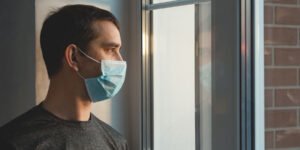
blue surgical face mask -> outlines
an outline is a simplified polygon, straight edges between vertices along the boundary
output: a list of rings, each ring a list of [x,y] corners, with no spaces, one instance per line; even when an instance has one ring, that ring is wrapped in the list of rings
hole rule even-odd
[[[84,79],[86,88],[89,96],[92,102],[96,102],[111,98],[116,95],[121,88],[124,82],[125,78],[126,70],[127,66],[126,61],[125,61],[103,60],[99,61],[91,57],[78,48],[78,50],[82,53],[88,58],[94,61],[99,64],[99,67],[101,72],[99,76],[92,78],[85,78],[78,72],[79,76]]]

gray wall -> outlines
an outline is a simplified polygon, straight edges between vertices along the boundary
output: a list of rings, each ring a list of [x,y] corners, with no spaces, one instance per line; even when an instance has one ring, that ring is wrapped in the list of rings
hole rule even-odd
[[[1,42],[0,68],[0,126],[27,110],[35,105],[35,23],[34,19],[35,13],[34,4],[34,0],[1,0],[0,3],[1,8],[0,11],[0,44]]]

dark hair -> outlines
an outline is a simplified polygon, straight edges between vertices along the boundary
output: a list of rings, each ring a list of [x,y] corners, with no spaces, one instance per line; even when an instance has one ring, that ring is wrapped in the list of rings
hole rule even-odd
[[[62,65],[65,49],[69,44],[75,44],[83,50],[85,50],[91,40],[97,38],[97,34],[92,28],[92,22],[99,20],[111,21],[119,30],[119,25],[117,20],[113,14],[108,11],[93,6],[85,5],[81,5],[68,5],[61,8],[56,11],[51,13],[46,19],[43,24],[41,32],[40,40],[43,56],[46,66],[49,77],[50,78],[59,71]]]

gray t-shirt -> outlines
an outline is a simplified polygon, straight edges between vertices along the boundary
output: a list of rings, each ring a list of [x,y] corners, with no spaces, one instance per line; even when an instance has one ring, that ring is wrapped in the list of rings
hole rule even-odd
[[[3,150],[128,150],[127,142],[118,132],[92,114],[90,116],[90,120],[81,122],[79,121],[69,121],[63,120],[55,116],[51,113],[44,109],[41,104],[32,108],[32,109],[20,116],[0,128],[0,149]]]

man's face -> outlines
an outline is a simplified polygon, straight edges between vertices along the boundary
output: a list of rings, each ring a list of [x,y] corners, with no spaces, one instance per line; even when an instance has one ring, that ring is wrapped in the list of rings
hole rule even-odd
[[[108,21],[95,21],[92,26],[93,31],[99,36],[90,42],[86,50],[86,53],[93,58],[99,61],[104,60],[123,60],[123,59],[120,53],[121,44],[121,40],[120,33],[118,29],[112,22]],[[83,55],[80,58],[79,65],[78,63],[80,73],[86,78],[97,77],[100,73],[100,64],[96,63]]]

